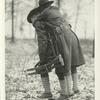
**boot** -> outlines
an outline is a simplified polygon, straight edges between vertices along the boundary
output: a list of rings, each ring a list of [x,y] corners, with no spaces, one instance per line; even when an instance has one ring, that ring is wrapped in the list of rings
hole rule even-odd
[[[75,94],[78,93],[79,93],[78,84],[78,77],[77,73],[73,73],[72,75],[73,85],[73,90]]]
[[[40,96],[37,97],[41,98],[47,98],[52,97],[51,89],[50,88],[49,77],[41,77],[42,82],[44,89],[44,93]]]
[[[63,100],[68,98],[68,94],[66,90],[66,84],[65,80],[59,80],[60,86],[61,87],[60,96],[55,100]]]
[[[55,100],[67,100],[69,98],[68,95],[66,95],[60,94],[60,96]]]

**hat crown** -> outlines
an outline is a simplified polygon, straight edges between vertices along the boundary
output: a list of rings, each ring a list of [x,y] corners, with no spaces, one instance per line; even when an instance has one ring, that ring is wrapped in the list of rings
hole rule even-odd
[[[42,5],[50,1],[48,0],[39,0],[39,5]]]

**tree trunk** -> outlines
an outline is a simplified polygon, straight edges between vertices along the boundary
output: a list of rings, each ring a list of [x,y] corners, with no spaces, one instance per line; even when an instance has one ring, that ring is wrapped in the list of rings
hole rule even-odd
[[[84,21],[84,38],[86,41],[87,37],[87,21]]]
[[[12,33],[11,42],[14,42],[15,41],[14,32],[14,0],[12,0]]]
[[[95,55],[95,39],[93,39],[93,52],[92,56],[94,59]]]
[[[39,6],[38,5],[38,0],[35,0],[35,7]],[[35,42],[37,40],[36,29],[35,31]]]
[[[79,0],[75,2],[77,2],[77,6],[76,4],[77,8],[76,9],[76,13],[75,24],[74,30],[76,33],[78,21],[79,15],[80,3],[80,1]]]
[[[60,10],[61,4],[60,6],[61,1],[59,0],[58,1],[58,7]]]
[[[38,4],[38,0],[35,0],[35,5],[37,8]]]

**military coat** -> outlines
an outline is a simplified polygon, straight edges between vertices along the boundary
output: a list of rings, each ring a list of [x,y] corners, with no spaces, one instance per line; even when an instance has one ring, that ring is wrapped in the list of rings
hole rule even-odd
[[[52,56],[53,54],[51,49],[51,45],[50,47],[48,40],[48,34],[46,33],[50,33],[53,38],[54,34],[55,34],[57,38],[56,40],[54,38],[53,41],[57,40],[57,44],[59,49],[59,53],[62,55],[64,62],[64,67],[63,65],[64,71],[65,73],[69,72],[71,70],[72,66],[76,66],[77,67],[81,65],[85,64],[85,62],[81,48],[78,37],[76,35],[72,30],[69,24],[70,23],[67,23],[61,14],[58,8],[54,7],[55,6],[50,6],[48,9],[41,13],[41,14],[38,18],[35,24],[34,25],[37,31],[38,37],[39,46],[40,56],[40,60],[45,62],[46,61],[48,56]]]

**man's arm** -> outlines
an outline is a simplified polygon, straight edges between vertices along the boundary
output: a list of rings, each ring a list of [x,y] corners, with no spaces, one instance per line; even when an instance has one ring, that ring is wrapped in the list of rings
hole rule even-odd
[[[35,26],[37,34],[38,42],[38,47],[40,60],[43,65],[46,61],[46,55],[47,45],[48,41],[46,31],[44,30],[44,26],[41,22],[37,22]]]

